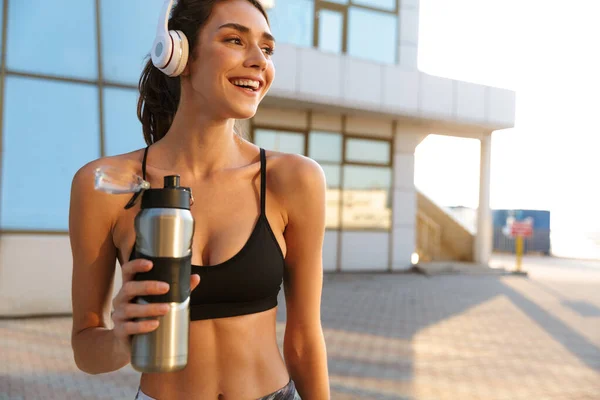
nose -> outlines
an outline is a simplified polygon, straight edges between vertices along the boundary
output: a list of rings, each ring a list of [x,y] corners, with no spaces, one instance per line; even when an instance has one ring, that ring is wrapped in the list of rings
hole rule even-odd
[[[247,57],[244,66],[249,68],[253,68],[261,70],[265,70],[268,64],[268,60],[266,55],[263,50],[258,46],[252,46],[248,51]]]

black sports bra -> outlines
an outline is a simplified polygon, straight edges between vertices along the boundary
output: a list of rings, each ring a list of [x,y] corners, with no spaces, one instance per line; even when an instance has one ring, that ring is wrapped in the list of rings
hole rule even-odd
[[[204,266],[192,265],[191,270],[192,274],[199,274],[201,278],[199,286],[191,293],[190,304],[190,320],[198,320],[229,317],[261,312],[277,306],[277,299],[282,283],[284,268],[284,259],[283,254],[267,219],[265,211],[266,189],[266,162],[265,151],[261,147],[260,151],[261,171],[261,192],[260,196],[261,212],[248,240],[240,251],[231,258],[224,262],[216,265]],[[147,146],[142,163],[142,175],[145,180],[146,170]],[[133,197],[125,208],[130,208],[135,201]],[[135,246],[130,259],[135,255]]]

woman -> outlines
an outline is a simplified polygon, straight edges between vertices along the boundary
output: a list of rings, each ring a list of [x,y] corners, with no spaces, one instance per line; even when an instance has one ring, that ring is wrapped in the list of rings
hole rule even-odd
[[[169,28],[183,31],[189,40],[190,57],[180,77],[170,79],[149,61],[140,80],[140,97],[138,111],[148,148],[91,162],[77,171],[71,187],[70,233],[73,256],[72,304],[73,308],[72,348],[78,368],[93,375],[117,370],[130,363],[130,335],[156,330],[157,320],[137,322],[135,318],[164,315],[164,304],[142,305],[132,304],[134,296],[166,293],[168,289],[155,282],[133,282],[134,274],[151,269],[149,260],[130,260],[135,241],[133,220],[139,209],[139,200],[133,208],[125,208],[130,199],[93,190],[93,171],[100,166],[112,166],[146,177],[153,187],[161,187],[164,175],[180,174],[182,186],[191,187],[195,200],[191,210],[195,220],[191,285],[189,362],[181,372],[142,374],[138,399],[292,399],[325,400],[330,398],[326,350],[320,319],[322,280],[322,246],[324,231],[325,183],[322,169],[310,159],[296,155],[265,152],[235,134],[234,120],[251,118],[274,80],[274,67],[271,58],[274,45],[265,11],[256,0],[180,0],[172,13]],[[265,282],[283,283],[287,309],[287,321],[284,338],[284,359],[276,343],[276,306],[279,284],[266,287]],[[116,258],[121,265],[123,285],[110,305]],[[268,301],[256,301],[257,295],[268,291]]]

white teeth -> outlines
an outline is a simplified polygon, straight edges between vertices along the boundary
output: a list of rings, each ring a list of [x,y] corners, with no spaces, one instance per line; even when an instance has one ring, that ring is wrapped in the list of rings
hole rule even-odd
[[[250,87],[255,90],[259,88],[260,84],[260,82],[255,80],[241,79],[236,79],[231,81],[234,85],[239,86],[245,86]]]

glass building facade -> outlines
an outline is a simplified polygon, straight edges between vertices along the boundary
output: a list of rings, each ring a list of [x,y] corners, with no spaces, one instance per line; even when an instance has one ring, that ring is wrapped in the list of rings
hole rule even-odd
[[[2,122],[0,129],[0,232],[67,232],[71,180],[77,169],[93,159],[128,152],[145,146],[136,111],[138,81],[154,36],[156,23],[163,0],[4,0],[0,9],[2,62],[0,71]],[[348,136],[339,131],[301,130],[279,130],[253,125],[251,139],[257,144],[268,149],[303,154],[318,161],[324,169],[328,184],[327,228],[332,229],[365,229],[386,230],[390,229],[391,148],[391,140]],[[313,47],[325,52],[342,54],[379,63],[396,63],[398,47],[398,0],[277,0],[274,8],[268,11],[273,32],[279,42],[302,47]]]
[[[347,54],[350,56],[380,63],[395,63],[397,59],[398,39],[398,22],[399,0],[277,0],[276,5],[269,13],[273,31],[280,42],[293,44],[302,47],[314,47],[329,53]]]

